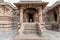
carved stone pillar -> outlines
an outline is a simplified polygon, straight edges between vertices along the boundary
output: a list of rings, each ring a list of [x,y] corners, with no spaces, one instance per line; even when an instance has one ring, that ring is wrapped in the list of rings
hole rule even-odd
[[[39,23],[42,23],[43,19],[42,21],[42,7],[39,7],[38,11],[39,15]]]
[[[20,22],[22,25],[23,21],[23,8],[20,8]]]
[[[20,11],[20,24],[19,22],[20,26],[19,24],[20,29],[19,30],[19,34],[22,34],[23,32],[24,27],[23,24],[23,8],[21,6]]]
[[[45,31],[46,30],[45,27],[45,22],[44,24],[43,20],[42,16],[43,18],[42,11],[43,13],[42,8],[43,7],[39,7],[38,11],[39,15],[39,33],[41,37],[42,35]]]

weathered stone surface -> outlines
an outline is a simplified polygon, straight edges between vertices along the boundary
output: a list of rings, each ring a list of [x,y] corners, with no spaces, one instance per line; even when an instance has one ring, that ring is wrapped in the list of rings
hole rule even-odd
[[[11,21],[13,20],[13,17],[5,16],[0,16],[0,21]],[[5,20],[3,20],[3,19],[4,19]]]
[[[45,23],[43,22],[43,8],[46,6],[47,3],[41,2],[42,0],[35,0],[33,1],[33,0],[27,0],[27,3],[29,3],[29,5],[28,4],[23,4],[24,2],[21,2],[21,4],[20,3],[16,3],[16,5],[18,8],[21,8],[16,10],[14,9],[14,7],[8,3],[6,4],[6,3],[0,3],[0,40],[60,40],[60,32],[57,33],[56,31],[48,31],[46,32],[46,29],[45,29]],[[55,21],[53,13],[55,13],[52,11],[52,12],[50,12],[50,14],[48,14],[49,17],[48,18],[50,19],[48,21],[50,22],[50,25],[52,22]],[[36,21],[38,25],[35,24],[32,24],[32,23],[29,24],[29,23],[26,24],[25,25],[23,24],[24,23],[24,17],[28,17],[26,19],[28,23],[30,19],[30,22],[32,22],[31,20],[34,20],[33,22],[35,22]],[[32,18],[29,18],[28,16],[29,16],[28,13],[32,13],[33,14],[34,13],[35,15],[34,16],[30,15],[30,17],[32,16]],[[28,11],[28,13],[27,12],[25,14],[28,14],[24,16],[24,11],[25,11],[25,9],[28,9],[27,11]],[[19,35],[17,37],[15,37],[17,35],[17,32],[19,32]],[[33,3],[32,5],[28,1],[32,1],[32,3]],[[39,36],[39,33],[40,35],[45,34],[43,36]],[[35,5],[35,2],[37,1],[37,4]],[[56,11],[56,13],[58,13],[58,11],[56,11],[56,9],[54,11]],[[22,1],[26,1],[26,0],[22,0]],[[60,9],[59,9],[59,13],[60,13]],[[37,7],[36,9],[35,6]],[[42,3],[40,4],[40,2]],[[33,9],[33,11],[31,11]],[[40,10],[38,11],[38,9]],[[38,20],[36,21],[36,19]],[[40,7],[38,8],[38,7]],[[17,11],[15,12],[15,11]],[[37,11],[35,12],[35,11]],[[16,12],[18,12],[16,13]],[[38,15],[36,16],[36,15]],[[52,15],[50,16],[50,15]],[[35,17],[37,17],[35,18]],[[38,19],[38,18],[40,18]],[[38,26],[38,25],[40,25]],[[60,27],[59,28],[60,29]],[[25,2],[26,3],[26,2]],[[34,4],[34,5],[33,4]],[[38,5],[37,4],[38,4]],[[18,5],[18,6],[17,5]],[[22,7],[23,6],[23,7]],[[29,9],[28,9],[29,8]],[[37,13],[36,12],[37,12]],[[35,13],[36,13],[36,14]],[[28,16],[27,15],[28,15]],[[60,15],[59,15],[60,16]],[[34,17],[34,18],[33,17]],[[59,21],[58,21],[59,22]],[[19,24],[18,23],[19,23]],[[51,28],[51,27],[50,27]],[[54,28],[54,27],[53,27]],[[46,32],[46,33],[45,33]],[[56,33],[56,34],[55,33]]]
[[[6,4],[2,3],[2,5],[0,2],[0,26],[1,28],[5,27],[3,28],[8,27],[14,27],[13,23],[14,24],[13,18],[14,20],[14,14],[13,16],[14,12],[14,11],[12,7],[8,4]]]
[[[0,4],[0,16],[6,16],[13,17],[13,13],[14,13],[13,9],[9,6],[1,6]]]
[[[49,38],[47,39],[50,40],[60,40],[60,32],[49,30],[45,33],[45,37]]]
[[[60,29],[60,6],[59,6],[60,5],[60,1],[56,1],[53,5],[53,6],[50,7],[48,10],[46,15],[48,20],[47,20],[48,22],[47,23],[50,23],[51,26],[51,29],[57,30],[57,31],[60,31],[59,29]],[[55,9],[53,10],[53,9]],[[52,25],[52,24],[54,24]],[[56,8],[57,7],[57,8]],[[57,24],[57,25],[56,25]],[[54,25],[54,26],[53,26]]]
[[[17,34],[17,28],[15,27],[16,28],[10,27],[12,28],[0,28],[0,40],[14,40],[14,39]]]

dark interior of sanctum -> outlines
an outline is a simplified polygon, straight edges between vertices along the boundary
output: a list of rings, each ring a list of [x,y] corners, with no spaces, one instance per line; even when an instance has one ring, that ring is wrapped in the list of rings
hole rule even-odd
[[[27,14],[28,23],[29,22],[35,22],[34,19],[36,19],[35,16],[36,12],[38,14],[37,11],[39,11],[35,8],[27,8],[23,11],[28,13],[24,14],[26,15]],[[39,15],[37,15],[37,16],[38,16]]]

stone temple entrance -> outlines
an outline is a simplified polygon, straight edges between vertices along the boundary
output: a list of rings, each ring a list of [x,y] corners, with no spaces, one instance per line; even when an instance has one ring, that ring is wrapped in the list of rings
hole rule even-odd
[[[45,23],[43,21],[43,17],[42,19],[43,15],[42,15],[44,7],[49,3],[39,1],[35,2],[37,1],[30,1],[32,2],[27,1],[23,1],[19,3],[14,3],[18,8],[20,12],[20,18],[18,27],[20,27],[19,31],[18,29],[19,34],[16,38],[15,40],[45,40],[47,38],[43,39],[41,39],[45,37],[41,37],[46,30],[45,27]],[[33,23],[30,23],[31,22]]]
[[[38,20],[37,21],[38,17],[38,12],[36,11],[39,11],[35,8],[28,8],[24,9],[24,20],[23,18],[24,22],[37,22]]]

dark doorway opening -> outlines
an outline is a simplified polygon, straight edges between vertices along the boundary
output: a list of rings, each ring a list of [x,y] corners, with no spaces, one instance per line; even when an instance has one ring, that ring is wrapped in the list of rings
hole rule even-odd
[[[56,23],[57,21],[57,14],[55,10],[54,12],[54,17]]]
[[[34,22],[33,18],[33,14],[32,13],[28,13],[28,21],[30,22]]]

